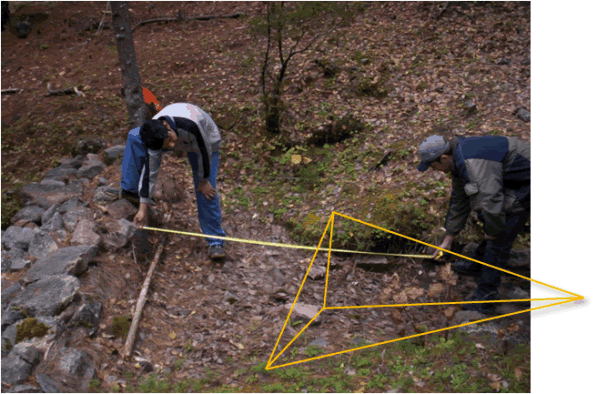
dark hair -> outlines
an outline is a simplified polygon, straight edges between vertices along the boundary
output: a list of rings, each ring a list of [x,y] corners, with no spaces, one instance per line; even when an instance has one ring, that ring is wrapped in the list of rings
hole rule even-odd
[[[168,137],[168,130],[163,124],[161,120],[155,120],[151,119],[144,122],[140,129],[140,136],[142,141],[147,148],[155,150],[158,150],[162,148],[164,140]]]

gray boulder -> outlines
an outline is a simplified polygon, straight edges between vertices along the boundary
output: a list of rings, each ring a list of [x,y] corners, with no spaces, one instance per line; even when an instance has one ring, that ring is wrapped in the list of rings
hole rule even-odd
[[[3,311],[1,321],[1,329],[4,330],[9,326],[27,317],[22,310],[18,308],[9,308],[5,311]]]
[[[13,323],[13,324],[7,327],[2,333],[3,346],[6,345],[8,350],[11,351],[14,346],[16,342],[17,327],[18,323]],[[5,341],[6,343],[3,342]]]
[[[61,352],[57,365],[59,371],[66,375],[74,377],[81,383],[81,387],[84,388],[88,387],[89,381],[97,376],[94,362],[90,355],[81,350],[73,348],[64,348]]]
[[[70,166],[61,165],[61,166],[49,170],[44,179],[47,180],[64,182],[68,180],[71,176],[77,173],[76,169]]]
[[[530,122],[531,118],[530,112],[525,108],[523,107],[521,108],[519,108],[516,113],[517,118],[521,120],[526,123]]]
[[[89,263],[98,253],[98,246],[72,246],[63,248],[58,251],[49,257],[36,261],[29,270],[24,278],[24,282],[32,282],[37,281],[45,277],[56,275],[69,275],[78,276],[86,272]]]
[[[95,138],[91,137],[80,137],[74,145],[71,152],[73,156],[81,155],[85,156],[91,153],[93,154],[99,152],[103,148],[104,144],[103,142]]]
[[[57,180],[46,178],[45,178],[40,181],[41,186],[42,185],[47,185],[60,187],[64,187],[66,184],[65,182]]]
[[[53,379],[46,375],[41,373],[37,373],[36,372],[35,377],[43,392],[48,393],[60,393],[61,391],[56,383]]]
[[[48,232],[44,231],[37,231],[34,236],[28,251],[29,255],[38,258],[43,258],[47,257],[60,248],[54,239]]]
[[[12,350],[9,355],[9,357],[12,356],[17,357],[25,361],[33,366],[35,366],[40,363],[42,356],[41,352],[36,348],[33,344],[25,342],[20,342],[14,346]]]
[[[32,229],[24,227],[10,226],[4,233],[2,237],[2,244],[8,249],[19,248],[25,250],[28,248],[34,237],[35,231]]]
[[[137,212],[137,210],[132,203],[127,200],[123,198],[106,205],[107,212],[112,218],[117,219],[123,219],[132,220]]]
[[[69,321],[69,325],[74,326],[82,326],[87,329],[87,333],[90,337],[95,334],[99,324],[102,307],[102,304],[98,301],[88,298],[83,301],[75,310],[73,315]]]
[[[55,204],[50,207],[43,213],[41,221],[42,225],[42,226],[48,222],[54,217],[55,213],[59,211],[60,204]]]
[[[22,249],[16,248],[12,248],[7,254],[10,261],[10,266],[8,271],[11,272],[21,271],[22,270],[28,268],[31,262],[25,255],[25,253]]]
[[[74,196],[80,196],[82,192],[81,185],[71,184],[64,186],[46,185],[42,185],[38,183],[31,183],[24,186],[21,190],[21,199],[24,204],[32,204],[40,206],[45,209],[49,208],[54,204],[66,201]]]
[[[62,214],[64,214],[68,212],[84,206],[84,203],[79,196],[74,196],[69,199],[61,204],[59,207],[58,211]]]
[[[70,232],[74,231],[78,222],[82,219],[90,219],[91,210],[82,206],[77,207],[72,209],[67,212],[63,215],[63,219],[65,228]]]
[[[471,311],[461,310],[463,311],[458,311],[455,315],[454,319],[454,323],[459,324],[461,324],[467,322],[471,322],[479,320],[486,318],[486,316],[476,311]]]
[[[47,220],[41,227],[40,229],[44,231],[50,232],[53,231],[59,231],[64,229],[64,222],[59,212],[55,212],[51,219]]]
[[[38,387],[33,386],[25,384],[22,384],[11,387],[12,388],[6,392],[10,393],[42,393],[43,391]]]
[[[12,385],[17,385],[24,382],[29,376],[33,370],[33,366],[27,362],[18,357],[9,355],[7,358],[3,359],[1,364],[2,378],[2,382]]]
[[[71,245],[84,245],[99,246],[101,239],[99,235],[94,231],[96,227],[94,222],[87,219],[81,219],[77,224],[72,235],[71,241]]]
[[[41,219],[45,209],[41,207],[34,205],[30,205],[24,207],[15,214],[11,220],[13,224],[20,220],[24,220],[28,222],[33,222],[37,224],[41,224]]]
[[[67,158],[61,159],[61,165],[65,167],[71,167],[75,169],[79,169],[87,159],[85,155],[80,154],[73,158]]]
[[[9,307],[18,306],[24,308],[30,316],[36,316],[40,315],[49,316],[53,316],[69,304],[80,287],[80,283],[78,279],[69,275],[54,275],[56,276],[47,277],[30,284],[10,302]]]
[[[9,272],[12,263],[11,258],[8,252],[9,251],[2,250],[1,253],[1,272],[4,273]]]
[[[12,299],[16,297],[17,294],[25,289],[18,283],[11,284],[13,285],[6,286],[2,283],[1,301],[1,305],[2,311],[4,311]]]
[[[96,189],[94,194],[93,201],[98,202],[109,202],[114,201],[115,198],[104,193],[104,190],[111,188],[108,186],[101,186]]]
[[[85,163],[82,167],[77,170],[77,178],[85,178],[92,179],[96,176],[103,172],[107,167],[105,164],[100,161],[94,161],[96,160]]]
[[[137,229],[133,224],[133,223],[125,219],[121,219],[119,220],[110,221],[105,223],[105,226],[107,230],[107,234],[103,234],[102,240],[104,245],[115,249],[119,249],[124,247],[128,243],[132,236],[136,233]]]
[[[124,155],[125,145],[118,145],[111,147],[104,150],[104,158],[106,162],[106,164],[110,165],[111,164]]]

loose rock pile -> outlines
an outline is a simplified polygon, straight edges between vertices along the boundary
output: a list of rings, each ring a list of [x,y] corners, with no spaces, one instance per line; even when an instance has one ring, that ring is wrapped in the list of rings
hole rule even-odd
[[[2,277],[2,377],[3,391],[14,392],[35,392],[86,391],[91,379],[96,378],[96,367],[90,355],[83,350],[68,346],[68,337],[75,331],[92,337],[97,331],[102,306],[100,302],[80,291],[79,276],[85,273],[101,250],[123,248],[135,233],[135,228],[130,221],[136,209],[126,200],[115,201],[103,209],[83,201],[83,187],[108,167],[99,155],[90,153],[85,156],[79,155],[72,159],[63,159],[59,166],[50,170],[42,181],[24,186],[20,197],[25,206],[11,220],[12,225],[2,233],[2,271],[19,280],[13,283]],[[124,147],[112,147],[109,158],[112,163]],[[24,383],[33,373],[39,387]]]

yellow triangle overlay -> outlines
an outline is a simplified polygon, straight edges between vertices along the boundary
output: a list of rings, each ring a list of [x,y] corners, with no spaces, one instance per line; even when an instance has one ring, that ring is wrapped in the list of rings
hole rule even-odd
[[[406,236],[362,221],[336,212],[332,212],[322,236],[289,312],[266,366],[266,370],[274,369],[354,351],[434,333],[513,315],[585,299],[582,296],[500,268],[473,259]],[[513,300],[503,300],[456,302],[424,303],[383,305],[352,306],[334,307],[326,307],[329,274],[332,245],[334,217],[336,215],[375,228],[442,251],[472,261],[482,264],[507,273],[571,295],[573,297],[547,298],[536,298]],[[271,366],[324,310],[352,309],[433,305],[446,305],[480,303],[515,302],[522,301],[559,301],[554,303],[524,310],[444,328],[359,347],[288,363],[276,366]],[[328,260],[326,272],[325,289],[323,307],[293,338],[274,358],[275,352],[288,322],[313,263],[329,228],[330,232],[328,252]]]

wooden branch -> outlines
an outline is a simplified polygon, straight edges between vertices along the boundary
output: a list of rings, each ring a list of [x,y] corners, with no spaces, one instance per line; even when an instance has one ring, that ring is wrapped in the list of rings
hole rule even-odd
[[[133,32],[137,27],[151,23],[162,22],[175,22],[179,21],[200,20],[208,20],[220,18],[238,18],[243,16],[246,14],[238,13],[233,14],[223,15],[203,15],[187,17],[164,17],[146,20],[138,22],[132,29]]]
[[[167,237],[167,232],[162,238],[149,269],[142,287],[142,289],[138,299],[134,316],[127,337],[122,355],[123,360],[130,357],[136,334],[140,321],[141,315],[146,299],[149,286],[151,282],[151,278],[163,251]],[[166,227],[170,220],[170,213],[166,217]]]
[[[393,153],[393,151],[391,150],[386,153],[385,154],[379,162],[370,168],[368,172],[371,172],[376,170],[387,163],[390,157]]]
[[[50,91],[46,94],[46,97],[53,96],[57,96],[75,94],[80,97],[84,97],[85,95],[75,87],[71,88],[65,89],[52,90],[48,90]]]
[[[1,90],[1,94],[11,94],[20,93],[24,90],[20,88],[9,88],[7,89],[3,89]]]

